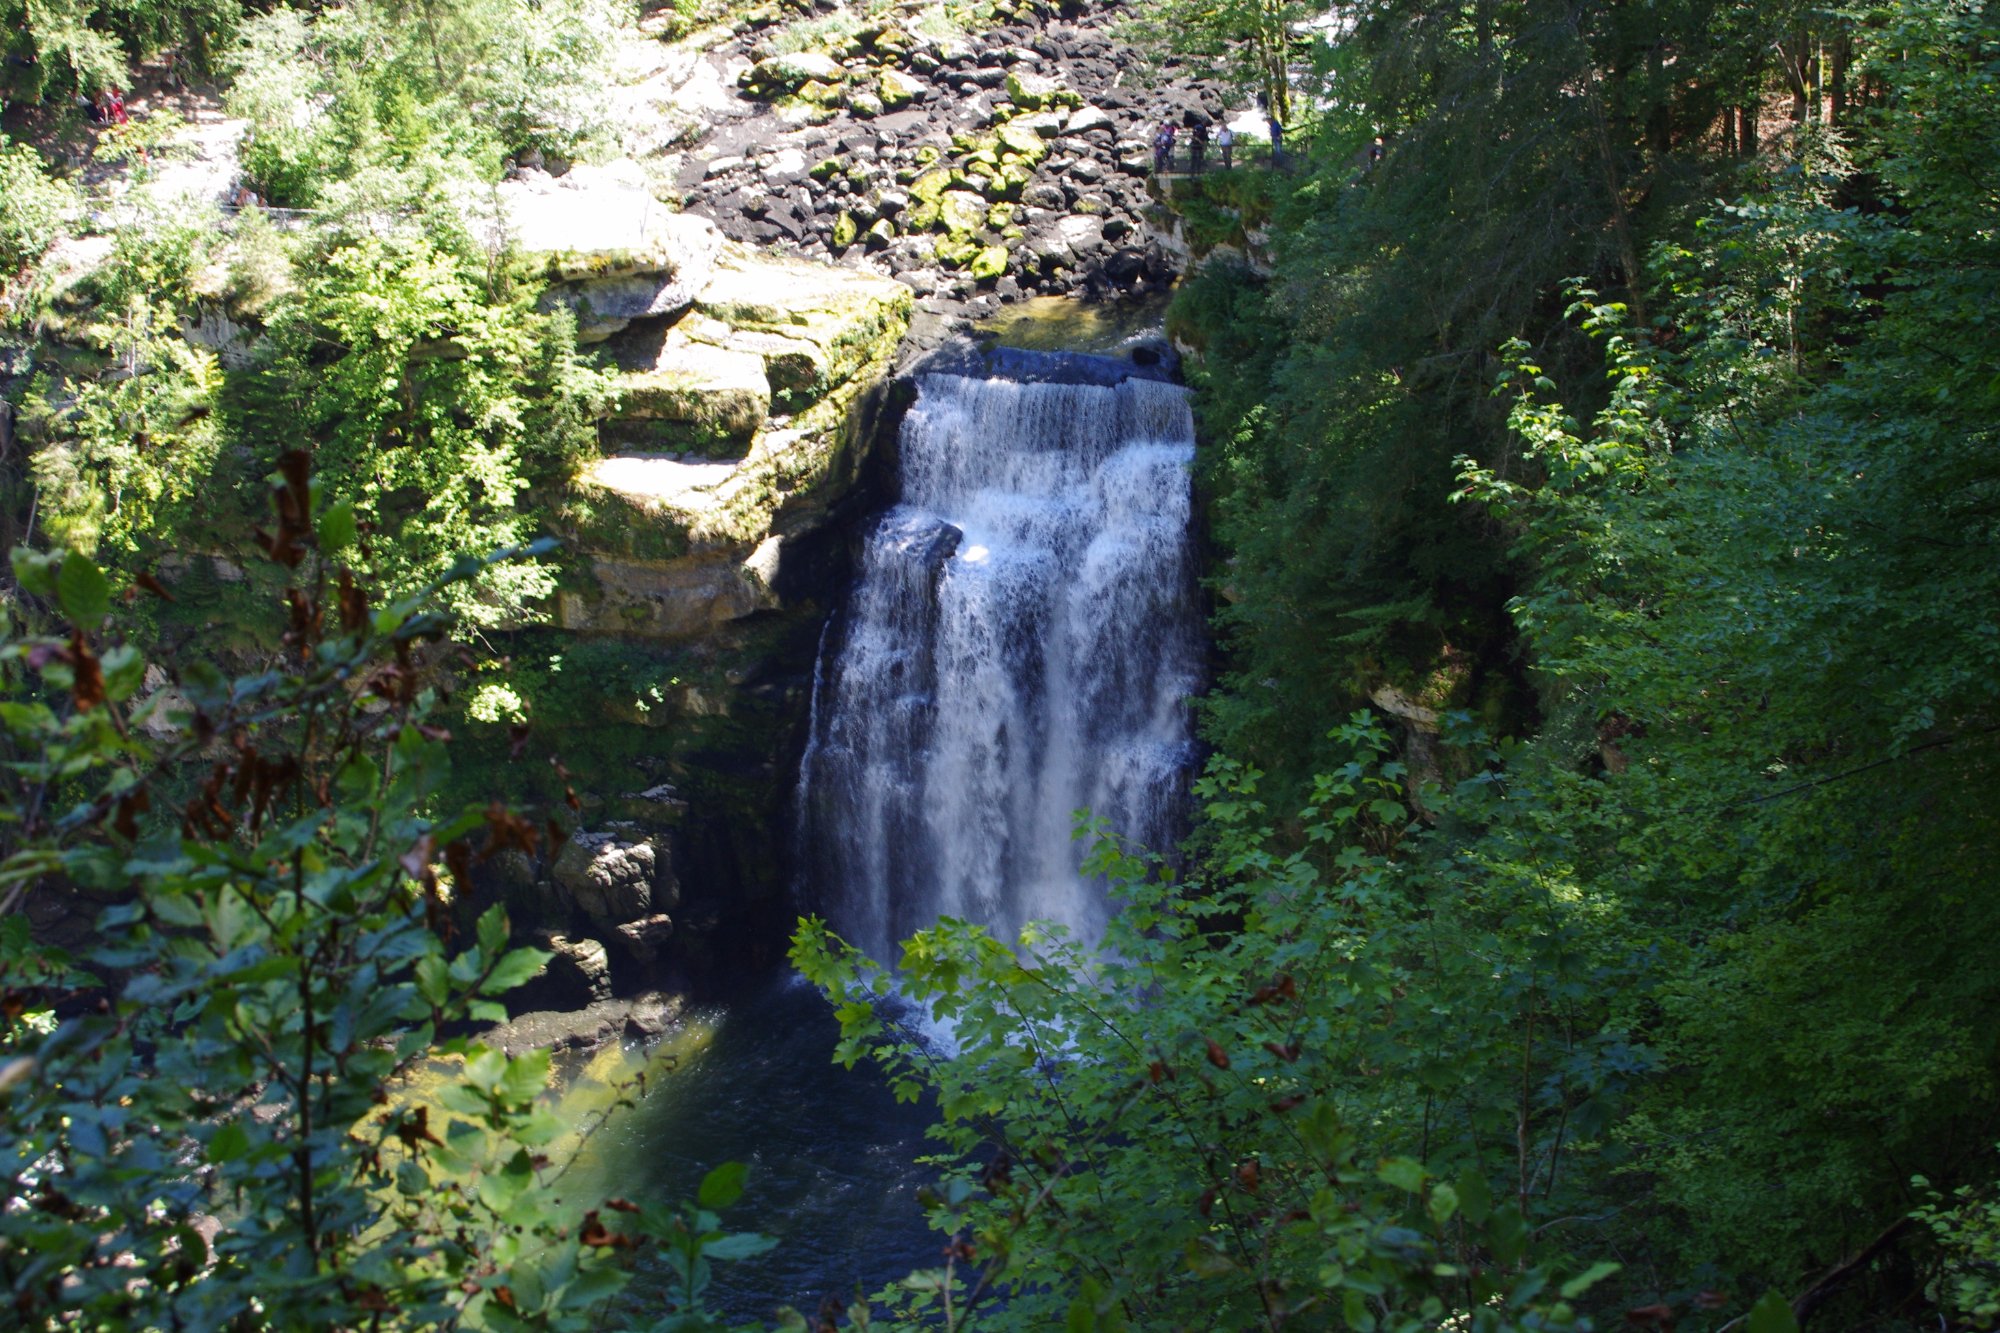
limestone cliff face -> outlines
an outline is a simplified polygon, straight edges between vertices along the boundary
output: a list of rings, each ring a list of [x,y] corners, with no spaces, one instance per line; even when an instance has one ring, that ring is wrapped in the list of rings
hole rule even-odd
[[[788,546],[818,527],[856,477],[870,430],[870,397],[892,362],[911,313],[910,289],[887,278],[805,261],[772,257],[724,239],[706,220],[665,211],[636,187],[588,174],[582,179],[509,181],[502,196],[528,267],[551,280],[547,300],[576,310],[581,337],[600,343],[618,368],[616,405],[601,426],[603,452],[556,507],[560,528],[591,576],[559,594],[554,619],[565,631],[679,640],[785,605],[779,589]]]
[[[909,288],[888,278],[765,253],[725,239],[710,222],[668,211],[617,167],[516,179],[501,187],[507,227],[522,264],[616,368],[616,400],[600,425],[601,453],[560,495],[543,497],[565,547],[566,578],[550,609],[551,625],[515,637],[523,659],[563,661],[531,715],[563,767],[584,826],[557,857],[517,867],[503,892],[519,925],[594,943],[621,986],[714,981],[775,951],[790,925],[784,894],[790,782],[809,697],[813,650],[845,546],[841,529],[877,431],[876,413],[912,310]]]

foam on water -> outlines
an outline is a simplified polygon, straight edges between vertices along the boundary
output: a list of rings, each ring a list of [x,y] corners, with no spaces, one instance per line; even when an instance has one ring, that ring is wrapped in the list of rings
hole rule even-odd
[[[1162,848],[1173,835],[1193,750],[1186,701],[1199,684],[1202,654],[1190,533],[1193,426],[1183,389],[1147,379],[1108,385],[1018,382],[936,374],[924,376],[900,436],[902,498],[868,537],[851,601],[825,646],[814,690],[813,729],[800,776],[800,847],[806,896],[841,934],[879,959],[893,962],[895,942],[945,914],[980,922],[1011,942],[1029,920],[1055,920],[1086,939],[1102,933],[1104,892],[1078,873],[1083,848],[1072,837],[1074,811],[1086,807],[1136,843]]]

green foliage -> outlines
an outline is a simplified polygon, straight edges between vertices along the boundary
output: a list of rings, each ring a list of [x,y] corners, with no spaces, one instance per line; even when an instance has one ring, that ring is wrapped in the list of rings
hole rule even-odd
[[[48,173],[39,155],[27,145],[0,139],[0,272],[8,275],[39,258],[70,224],[79,204],[73,188]]]
[[[178,321],[193,304],[195,275],[210,255],[214,234],[186,217],[163,213],[118,234],[110,260],[90,276],[91,318],[76,333],[89,353],[58,361],[28,385],[22,412],[23,432],[40,444],[28,463],[42,527],[54,540],[105,557],[129,557],[167,531],[195,523],[194,506],[212,481],[222,442],[214,414],[223,375],[214,355],[184,338]]]
[[[533,152],[572,157],[606,140],[611,130],[605,90],[614,35],[631,17],[607,0],[564,0],[546,5],[512,0],[446,5],[429,0],[361,0],[356,4],[309,13],[283,7],[245,21],[229,105],[256,126],[244,149],[245,171],[272,203],[293,207],[401,207],[437,188],[441,178],[459,189],[497,179],[503,159]]]
[[[1586,958],[1632,969],[1600,1010],[1566,1020],[1653,1053],[1573,1170],[1577,1213],[1604,1220],[1603,1239],[1576,1243],[1659,1275],[1644,1297],[1678,1320],[1693,1283],[1738,1293],[1750,1327],[1867,1326],[1952,1291],[1972,1319],[2000,1071],[1995,835],[1996,526],[1993,200],[2000,34],[1987,7],[1925,1],[1869,16],[1695,5],[1557,16],[1536,4],[1363,9],[1326,66],[1332,94],[1308,170],[1274,182],[1269,278],[1214,267],[1185,286],[1169,322],[1194,347],[1226,671],[1207,729],[1228,753],[1263,766],[1287,799],[1333,758],[1298,719],[1329,715],[1386,682],[1434,711],[1467,706],[1525,736],[1488,779],[1515,814],[1499,822],[1421,797],[1436,832],[1410,848],[1412,891],[1454,860],[1493,882],[1547,873],[1589,928]],[[1946,1256],[1905,1224],[1911,1171],[1967,1194],[1923,1213]],[[1467,754],[1413,723],[1411,766],[1440,776],[1467,771]],[[1773,144],[1767,99],[1784,80],[1797,124]],[[1204,186],[1189,225],[1230,240]],[[1387,140],[1383,161],[1361,171],[1351,147],[1374,132]],[[1456,1013],[1480,990],[1432,989]],[[1472,1040],[1459,1032],[1438,1045],[1452,1063]]]
[[[7,57],[0,98],[29,102],[78,95],[89,96],[127,83],[127,63],[172,49],[191,73],[209,73],[218,54],[230,45],[242,8],[239,0],[0,0],[0,42]]]
[[[1463,459],[1469,490],[1499,508],[1530,577],[1513,604],[1550,716],[1578,716],[1608,780],[1595,805],[1606,829],[1589,877],[1617,885],[1627,928],[1663,960],[1647,1021],[1675,1076],[1650,1089],[1620,1133],[1678,1223],[1668,1234],[1683,1263],[1713,1262],[1790,1289],[1832,1256],[1858,1251],[1906,1210],[1909,1171],[1958,1185],[1992,1179],[1984,1131],[2000,1088],[1995,900],[1970,886],[1992,882],[1996,637],[1994,412],[1993,339],[1965,293],[2000,281],[2000,256],[1969,200],[1964,156],[2000,146],[1963,108],[1984,102],[2000,43],[1953,7],[1911,6],[1877,67],[1895,97],[1850,151],[1893,189],[1896,208],[1860,213],[1812,178],[1815,154],[1660,258],[1673,283],[1671,348],[1646,347],[1615,303],[1575,308],[1605,347],[1612,393],[1587,428],[1549,396],[1554,387],[1518,346],[1500,386],[1525,449],[1513,477]],[[1575,762],[1547,737],[1539,764]]]
[[[371,606],[370,583],[330,557],[353,548],[353,520],[323,501],[300,453],[284,460],[271,554],[288,571],[292,631],[263,672],[232,681],[198,658],[181,662],[175,689],[151,688],[141,654],[105,631],[112,585],[82,552],[14,552],[20,590],[67,624],[55,634],[9,625],[0,643],[7,822],[0,840],[0,950],[8,979],[0,1048],[0,1275],[16,1327],[479,1327],[502,1330],[600,1328],[637,1249],[659,1243],[684,1282],[660,1329],[719,1329],[701,1301],[711,1263],[761,1252],[768,1240],[724,1232],[715,1214],[741,1193],[742,1168],[718,1168],[685,1210],[611,1200],[574,1227],[560,1224],[547,1193],[563,1167],[540,1152],[566,1130],[539,1101],[550,1069],[546,1052],[512,1058],[451,1032],[505,1015],[496,998],[538,971],[547,954],[511,947],[503,910],[487,909],[469,938],[453,939],[438,869],[465,884],[476,847],[533,846],[534,830],[500,808],[433,811],[449,763],[411,654],[450,624],[428,605],[484,562],[468,559],[421,593]],[[88,946],[73,956],[35,940],[19,910],[27,897],[103,908]],[[449,1071],[425,1101],[407,1095],[411,1074],[441,1065]],[[189,799],[167,805],[180,778]]]
[[[575,357],[573,322],[566,312],[537,313],[530,292],[492,288],[477,255],[463,240],[403,226],[386,235],[327,240],[303,267],[296,289],[273,303],[268,345],[234,405],[231,426],[266,460],[289,432],[304,430],[312,439],[332,496],[353,506],[391,586],[402,589],[428,582],[466,551],[525,541],[533,526],[521,497],[530,480],[563,479],[592,442],[590,424],[602,380]],[[539,563],[518,563],[446,594],[455,612],[480,625],[519,622],[553,587],[552,573]]]
[[[1617,1265],[1578,1265],[1549,1221],[1573,1212],[1580,1163],[1598,1154],[1623,1090],[1648,1059],[1603,1023],[1604,999],[1624,978],[1619,950],[1565,871],[1565,834],[1546,827],[1542,807],[1501,799],[1484,778],[1431,799],[1487,829],[1478,845],[1434,837],[1410,822],[1388,735],[1363,714],[1329,738],[1350,759],[1317,782],[1296,851],[1272,828],[1252,771],[1218,760],[1198,788],[1210,817],[1208,873],[1182,883],[1100,835],[1086,869],[1110,882],[1121,908],[1098,952],[1035,927],[1014,947],[950,920],[906,943],[895,979],[807,922],[795,940],[794,961],[834,997],[845,1032],[838,1059],[881,1059],[902,1096],[935,1096],[946,1175],[934,1212],[962,1262],[881,1295],[893,1326],[1147,1328],[1341,1327],[1359,1329],[1584,1327],[1574,1303]],[[907,1025],[911,1005],[950,1034],[945,1048]]]
[[[1940,1302],[1974,1328],[1989,1329],[2000,1323],[2000,1263],[2000,1200],[1996,1200],[1990,1187],[1982,1190],[1967,1185],[1958,1189],[1948,1204],[1931,1190],[1929,1200],[1912,1213],[1930,1231],[1943,1252],[1947,1289]],[[1913,1183],[1920,1192],[1929,1190],[1929,1182],[1918,1176]]]

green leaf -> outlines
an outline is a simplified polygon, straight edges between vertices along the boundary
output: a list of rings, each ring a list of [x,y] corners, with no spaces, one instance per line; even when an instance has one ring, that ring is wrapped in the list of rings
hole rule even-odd
[[[55,595],[57,558],[52,554],[38,553],[26,547],[17,547],[11,551],[11,564],[16,581],[23,590],[38,596],[48,597]]]
[[[1608,1260],[1595,1263],[1583,1273],[1563,1284],[1560,1289],[1564,1300],[1574,1300],[1582,1296],[1601,1280],[1619,1271],[1623,1265]]]
[[[1378,1178],[1391,1185],[1411,1193],[1422,1191],[1426,1173],[1422,1165],[1414,1160],[1406,1157],[1396,1157],[1384,1161],[1377,1169]]]
[[[104,680],[107,697],[114,702],[121,702],[134,694],[143,681],[145,662],[138,650],[130,645],[120,645],[109,650],[103,654],[100,665]]]
[[[1766,1292],[1750,1311],[1747,1317],[1746,1333],[1797,1333],[1798,1325],[1789,1302],[1776,1290]]]
[[[516,988],[540,973],[554,955],[548,951],[531,948],[523,948],[509,952],[497,962],[479,989],[481,995],[491,996],[503,994]]]
[[[359,533],[353,503],[345,501],[331,506],[321,515],[317,527],[318,543],[322,553],[330,556],[354,543]]]
[[[753,1233],[733,1233],[704,1245],[703,1255],[709,1259],[727,1261],[748,1258],[765,1253],[777,1246],[778,1242],[776,1238]]]
[[[55,592],[58,601],[70,622],[80,628],[94,627],[108,614],[110,607],[110,588],[105,576],[90,557],[71,549],[64,557],[55,580]]]
[[[704,1177],[697,1194],[697,1201],[702,1208],[718,1210],[729,1207],[742,1195],[748,1167],[743,1163],[732,1161],[720,1164]]]
[[[417,961],[415,972],[419,995],[432,1007],[441,1007],[449,1000],[451,989],[446,961],[440,953],[431,953]]]
[[[230,1121],[222,1126],[212,1137],[207,1146],[207,1157],[211,1162],[219,1164],[228,1163],[244,1156],[249,1151],[250,1145],[248,1134],[238,1121]]]
[[[477,921],[476,936],[479,946],[489,956],[498,956],[503,950],[509,936],[509,925],[504,907],[496,903],[483,912]]]

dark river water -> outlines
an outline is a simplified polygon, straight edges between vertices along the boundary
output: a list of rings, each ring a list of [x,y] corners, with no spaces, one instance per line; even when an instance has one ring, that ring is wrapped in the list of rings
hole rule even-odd
[[[723,1215],[724,1226],[777,1236],[778,1247],[759,1258],[717,1265],[710,1303],[734,1319],[767,1318],[782,1304],[810,1313],[829,1295],[846,1304],[858,1290],[871,1293],[917,1268],[937,1265],[944,1238],[928,1230],[915,1193],[932,1175],[915,1161],[927,1148],[928,1106],[897,1104],[879,1073],[866,1063],[849,1072],[830,1062],[839,1029],[825,1000],[801,979],[783,974],[731,1004],[692,1013],[684,1032],[662,1044],[674,1054],[669,1072],[655,1059],[638,1105],[617,1112],[585,1142],[562,1190],[573,1199],[618,1196],[655,1202],[691,1199],[706,1171],[727,1160],[750,1167],[744,1197]],[[641,1274],[624,1304],[661,1311],[671,1275],[662,1268]],[[602,1074],[620,1072],[602,1057],[591,1064]]]

